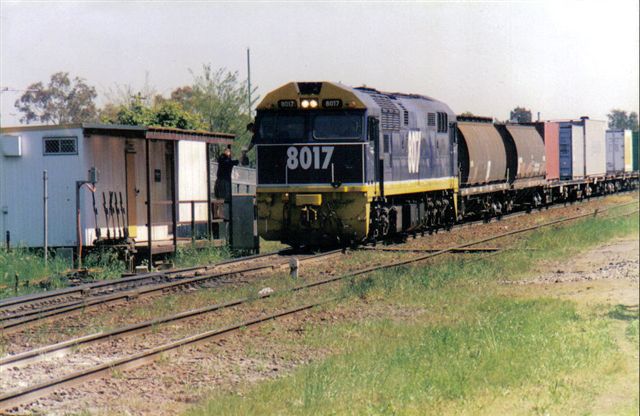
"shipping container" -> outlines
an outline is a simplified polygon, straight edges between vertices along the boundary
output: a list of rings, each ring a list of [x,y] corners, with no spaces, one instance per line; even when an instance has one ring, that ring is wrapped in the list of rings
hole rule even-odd
[[[546,180],[556,180],[560,178],[559,144],[559,123],[555,122],[545,122],[543,126],[543,137],[545,145],[546,171]]]
[[[606,173],[606,145],[605,140],[607,124],[605,121],[586,119],[582,120],[584,128],[584,175],[587,177],[603,177]]]
[[[559,132],[559,161],[560,179],[564,180],[581,179],[585,177],[584,150],[584,127],[582,122],[561,122]]]
[[[632,142],[632,134],[631,130],[624,130],[623,132],[624,136],[623,140],[624,144],[624,172],[631,172],[633,169],[633,150],[634,150]]]
[[[639,169],[638,165],[639,161],[640,152],[639,143],[639,132],[635,130],[632,134],[632,170],[637,172]]]
[[[534,126],[528,125],[504,124],[499,124],[495,126],[501,134],[504,140],[507,157],[507,162],[508,176],[510,181],[517,181],[523,179],[530,179],[534,178],[543,179],[546,173],[545,160],[545,150],[542,138]]]
[[[623,130],[608,130],[606,133],[606,148],[607,170],[607,175],[614,175],[625,171],[625,139]]]
[[[459,157],[461,181],[462,185],[482,185],[506,180],[506,153],[503,140],[493,123],[489,122],[458,122],[459,149]]]

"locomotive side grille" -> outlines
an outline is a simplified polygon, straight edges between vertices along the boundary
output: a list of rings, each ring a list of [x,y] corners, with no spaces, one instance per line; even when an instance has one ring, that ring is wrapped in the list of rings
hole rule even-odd
[[[427,116],[427,126],[436,126],[436,117],[435,113],[431,113],[430,111]]]
[[[408,126],[409,122],[409,114],[407,110],[402,103],[399,102],[398,104],[401,108],[403,111],[403,122],[405,126]]]
[[[388,96],[379,94],[371,94],[371,96],[376,103],[381,107],[381,125],[382,129],[393,130],[400,130],[400,116],[399,111],[395,104],[391,100]]]
[[[392,130],[400,130],[400,119],[399,112],[393,112],[388,110],[382,109],[381,118],[381,125],[383,129]]]

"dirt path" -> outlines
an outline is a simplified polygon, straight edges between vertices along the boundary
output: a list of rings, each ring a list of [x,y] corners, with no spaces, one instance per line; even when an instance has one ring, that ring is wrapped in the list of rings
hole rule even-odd
[[[581,306],[610,305],[622,305],[623,307],[637,310],[640,298],[639,291],[640,253],[638,236],[634,236],[610,242],[577,255],[569,260],[557,261],[539,264],[533,273],[536,277],[509,283],[519,285],[526,286],[525,292],[531,292],[535,295],[545,295],[575,301]]]
[[[515,282],[510,282],[509,286],[516,285],[516,292],[522,291],[525,296],[538,297],[542,296],[559,298],[577,302],[580,313],[607,319],[610,325],[611,339],[616,345],[622,359],[617,363],[617,368],[610,374],[602,374],[601,383],[587,413],[601,415],[637,414],[638,398],[638,391],[640,384],[638,365],[640,358],[637,333],[638,307],[640,300],[639,274],[640,268],[640,253],[638,235],[613,241],[580,254],[567,261],[542,264],[538,265],[537,277]],[[629,332],[635,332],[635,336],[631,336]]]

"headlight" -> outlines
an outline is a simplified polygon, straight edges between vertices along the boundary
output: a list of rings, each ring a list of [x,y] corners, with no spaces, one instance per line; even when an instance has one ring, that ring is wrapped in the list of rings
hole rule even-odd
[[[318,104],[317,100],[311,100],[310,102],[310,106],[311,108],[315,108],[319,105]]]
[[[306,100],[302,100],[301,105],[302,108],[308,108],[310,104],[309,100],[308,100],[304,99]]]

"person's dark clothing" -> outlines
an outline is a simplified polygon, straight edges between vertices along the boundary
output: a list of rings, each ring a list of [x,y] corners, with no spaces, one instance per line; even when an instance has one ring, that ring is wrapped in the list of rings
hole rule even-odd
[[[223,199],[226,201],[230,200],[231,196],[231,175],[233,167],[239,164],[239,160],[234,160],[223,153],[218,159],[218,166],[216,178],[216,182],[214,188],[214,194],[216,198]]]

